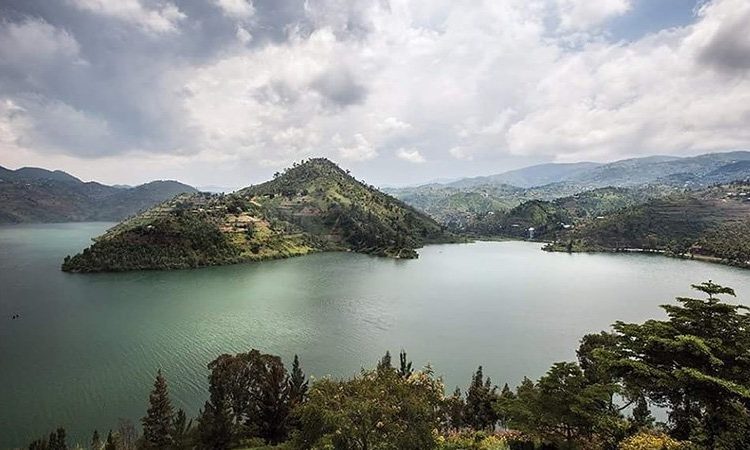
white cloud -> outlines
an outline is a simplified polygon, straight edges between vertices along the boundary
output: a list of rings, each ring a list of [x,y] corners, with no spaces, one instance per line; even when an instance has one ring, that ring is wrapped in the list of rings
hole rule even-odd
[[[652,153],[686,154],[750,146],[750,40],[750,3],[744,0],[713,0],[700,8],[694,23],[661,31],[630,42],[608,40],[606,21],[628,12],[630,0],[476,0],[471,6],[448,0],[419,3],[397,0],[386,3],[375,0],[307,0],[305,21],[286,24],[267,39],[263,28],[275,24],[249,1],[216,0],[214,14],[229,23],[227,42],[206,58],[171,56],[151,81],[159,90],[145,90],[132,111],[139,123],[153,123],[153,118],[168,117],[159,139],[144,139],[121,152],[147,151],[171,154],[183,161],[251,164],[278,167],[311,155],[370,162],[373,172],[391,176],[377,160],[394,156],[424,165],[411,167],[410,172],[443,167],[492,171],[504,161],[577,160],[609,160]],[[83,59],[75,30],[64,31],[39,20],[0,24],[0,81],[30,79],[33,87],[0,93],[0,100],[13,100],[25,113],[1,124],[16,143],[31,143],[60,132],[53,124],[57,117],[88,148],[116,146],[106,138],[115,124],[80,106],[85,101],[70,89],[60,98],[47,98],[48,87],[55,84],[56,67],[97,63]],[[201,29],[170,2],[69,0],[85,10],[141,26],[160,39],[146,38],[150,45],[179,42],[189,33],[162,35],[180,28]],[[136,81],[124,91],[136,98],[141,78],[122,76]],[[59,138],[59,146],[74,144],[71,138]],[[571,35],[577,36],[576,46],[569,45]],[[139,54],[138,62],[147,61],[149,55]],[[139,70],[125,65],[117,70]]]
[[[366,161],[375,158],[378,154],[370,142],[361,134],[359,133],[354,135],[354,142],[349,145],[338,145],[338,152],[341,158],[351,161]],[[341,144],[341,138],[336,134],[332,142]]]
[[[78,8],[102,15],[115,18],[138,26],[149,32],[160,33],[176,31],[179,22],[186,17],[174,4],[169,2],[163,3],[157,8],[148,8],[142,4],[140,0],[71,0]]]
[[[215,0],[217,5],[222,9],[223,13],[229,17],[240,19],[248,19],[254,15],[255,10],[251,0]]]
[[[424,163],[426,160],[422,154],[420,153],[418,149],[413,149],[401,148],[396,151],[396,156],[401,159],[413,163]]]
[[[397,132],[405,131],[413,128],[411,124],[402,121],[397,118],[393,117],[386,117],[383,121],[379,123],[377,127],[379,130]]]
[[[631,0],[556,0],[559,15],[560,29],[564,31],[576,31],[585,30],[599,25],[607,20],[625,13],[632,7]]]
[[[459,160],[465,160],[469,161],[473,160],[473,157],[465,148],[457,146],[458,147],[452,147],[449,151],[450,155]]]
[[[59,64],[81,63],[79,54],[80,50],[78,43],[70,33],[59,29],[40,19],[28,19],[19,23],[0,23],[0,67],[22,71],[25,76],[33,75],[36,70],[44,68],[54,67]]]

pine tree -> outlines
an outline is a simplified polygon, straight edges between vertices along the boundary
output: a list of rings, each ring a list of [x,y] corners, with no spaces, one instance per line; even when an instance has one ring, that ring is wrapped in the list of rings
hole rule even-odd
[[[493,429],[497,420],[497,416],[494,410],[494,406],[497,396],[494,388],[489,377],[485,380],[483,375],[482,366],[479,366],[472,379],[472,382],[467,392],[466,405],[466,424],[477,430],[489,429]]]
[[[105,443],[104,450],[117,450],[116,442],[111,429],[109,432]]]
[[[60,427],[54,432],[50,433],[47,449],[50,450],[67,450],[66,435],[65,428]]]
[[[189,433],[192,427],[192,419],[188,420],[186,413],[180,408],[175,415],[173,422],[173,446],[176,448],[186,448],[191,447],[188,445],[190,438]]]
[[[402,349],[400,353],[400,362],[399,375],[405,378],[409,378],[413,372],[412,366],[412,362],[408,361],[406,352]]]
[[[300,366],[298,355],[295,354],[290,379],[290,384],[289,397],[291,406],[293,407],[304,402],[308,389],[308,382]]]
[[[174,427],[173,420],[173,409],[168,394],[167,382],[159,369],[154,383],[154,387],[149,397],[149,406],[146,416],[142,419],[143,427],[143,437],[147,446],[155,448],[165,448],[170,446],[173,442]]]
[[[98,432],[98,430],[94,430],[91,442],[91,449],[94,450],[100,450],[102,446],[102,444],[100,436]]]
[[[228,449],[232,440],[232,435],[233,423],[230,410],[226,403],[226,399],[220,398],[216,398],[206,402],[203,410],[198,420],[198,431],[200,440],[203,445],[201,448],[211,448],[217,450],[221,450]]]
[[[381,371],[392,368],[391,355],[389,351],[386,351],[385,355],[384,355],[378,363],[377,368],[378,371]]]

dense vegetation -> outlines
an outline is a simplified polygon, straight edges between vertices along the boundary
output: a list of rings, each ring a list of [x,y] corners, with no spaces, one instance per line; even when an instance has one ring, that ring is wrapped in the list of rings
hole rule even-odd
[[[692,257],[706,257],[737,265],[747,265],[749,260],[747,250],[750,243],[750,236],[746,232],[750,215],[750,184],[743,182],[735,182],[724,185],[719,185],[697,191],[690,191],[648,201],[644,203],[620,209],[600,217],[580,223],[577,229],[557,236],[554,243],[547,248],[551,250],[572,251],[590,251],[634,249],[666,252],[674,255]]]
[[[118,225],[96,240],[90,248],[64,261],[62,270],[78,272],[185,268],[287,257],[328,250],[349,250],[373,255],[400,258],[413,258],[417,256],[415,249],[432,242],[444,242],[454,239],[445,229],[428,216],[370,186],[356,180],[333,163],[325,159],[311,159],[276,175],[271,181],[227,195],[198,194],[178,197],[148,210]]]
[[[325,378],[309,383],[296,356],[289,371],[279,357],[255,351],[233,355],[223,354],[209,364],[209,397],[195,421],[173,406],[163,374],[158,371],[143,419],[140,437],[132,425],[122,424],[117,430],[93,434],[90,449],[227,449],[231,448],[364,450],[369,449],[516,450],[553,449],[684,450],[690,449],[741,450],[750,446],[750,316],[747,308],[719,299],[735,292],[710,281],[694,286],[705,298],[677,298],[677,302],[663,306],[668,318],[637,323],[615,322],[612,331],[584,336],[577,352],[578,362],[557,362],[536,382],[526,378],[513,390],[507,384],[500,388],[478,367],[464,394],[458,388],[446,397],[442,382],[429,367],[416,371],[403,350],[395,365],[387,352],[374,368],[347,379]],[[30,449],[67,449],[65,429],[59,428],[45,438],[32,442]],[[666,409],[668,422],[657,423],[649,410],[653,405]]]
[[[180,194],[197,192],[193,187],[174,181],[156,181],[133,187],[119,187],[109,186],[94,182],[84,182],[64,172],[33,168],[24,168],[13,171],[0,167],[0,223],[41,222],[110,221],[121,220]]]

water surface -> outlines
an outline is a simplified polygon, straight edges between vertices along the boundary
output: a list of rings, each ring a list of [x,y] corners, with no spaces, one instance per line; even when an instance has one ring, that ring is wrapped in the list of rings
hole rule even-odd
[[[317,254],[293,259],[184,271],[84,275],[63,273],[58,269],[63,256],[77,252],[112,223],[0,226],[0,448],[19,446],[61,424],[78,441],[87,443],[94,428],[105,432],[121,418],[138,420],[145,412],[148,393],[157,367],[165,371],[175,404],[194,416],[207,398],[205,365],[220,353],[246,351],[254,347],[290,359],[298,352],[306,372],[318,376],[351,376],[363,366],[370,367],[387,350],[406,348],[417,366],[429,363],[445,378],[448,389],[468,384],[471,374],[480,363],[496,384],[515,384],[525,375],[538,379],[554,361],[574,359],[577,342],[583,334],[605,329],[615,320],[638,321],[663,315],[658,306],[676,296],[690,294],[689,284],[709,279],[734,287],[741,298],[750,296],[750,272],[723,266],[644,255],[544,253],[532,242],[489,242],[432,246],[422,249],[418,260],[398,261],[347,253]]]

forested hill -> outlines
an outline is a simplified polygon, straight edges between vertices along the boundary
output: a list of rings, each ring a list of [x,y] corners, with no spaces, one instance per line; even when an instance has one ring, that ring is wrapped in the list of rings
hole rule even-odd
[[[743,266],[750,266],[750,182],[735,182],[696,191],[688,191],[650,200],[646,202],[616,210],[580,223],[578,227],[558,234],[555,243],[549,246],[551,250],[574,251],[603,251],[637,249],[663,251],[677,255],[696,256],[717,259],[727,263]]]
[[[96,240],[91,247],[64,262],[63,271],[105,271],[184,268],[288,257],[319,251],[342,250],[399,258],[413,258],[417,256],[415,249],[427,243],[451,240],[451,236],[430,217],[354,178],[327,159],[318,158],[297,164],[265,183],[248,187],[229,195],[205,193],[181,196],[150,209],[118,225]]]
[[[198,192],[193,187],[174,181],[155,181],[138,186],[125,188],[109,186],[95,182],[85,182],[65,172],[48,170],[39,168],[24,168],[13,170],[0,167],[0,223],[102,221],[118,221],[171,198],[178,194]]]
[[[560,164],[543,164],[483,177],[468,178],[448,183],[433,183],[421,186],[388,189],[389,193],[428,213],[439,221],[454,226],[464,226],[486,213],[506,212],[526,201],[535,200],[549,201],[597,189],[613,187],[660,189],[664,191],[690,189],[695,190],[728,182],[750,180],[750,151],[735,151],[720,153],[712,153],[690,157],[654,156],[622,160],[604,164],[586,163]]]

